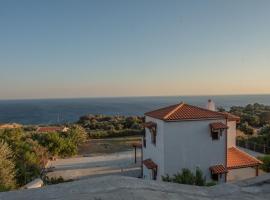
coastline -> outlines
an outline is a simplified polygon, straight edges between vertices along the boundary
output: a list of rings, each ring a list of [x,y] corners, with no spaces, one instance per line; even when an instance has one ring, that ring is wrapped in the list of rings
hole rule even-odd
[[[26,100],[0,100],[0,123],[18,123],[26,125],[51,124],[55,124],[72,123],[78,120],[80,116],[88,114],[120,115],[127,116],[142,116],[147,111],[155,109],[163,106],[175,104],[181,101],[194,105],[205,107],[205,103],[209,98],[213,99],[218,107],[222,107],[227,110],[232,106],[243,106],[252,103],[259,103],[267,105],[270,105],[270,95],[222,95],[220,96],[170,96],[148,97],[117,97],[95,98],[62,99],[48,99]]]

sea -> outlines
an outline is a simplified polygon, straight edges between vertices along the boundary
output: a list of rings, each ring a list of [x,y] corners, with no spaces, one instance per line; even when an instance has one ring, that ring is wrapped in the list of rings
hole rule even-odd
[[[149,97],[128,97],[94,98],[61,99],[49,99],[27,100],[0,100],[0,123],[18,123],[26,125],[49,124],[67,123],[76,122],[81,116],[89,114],[117,115],[132,116],[142,116],[145,112],[162,107],[182,102],[203,107],[206,107],[208,99],[212,99],[216,104],[217,107],[222,107],[228,110],[233,106],[244,106],[248,104],[259,103],[267,105],[270,105],[270,95],[228,95],[224,96],[171,96]]]

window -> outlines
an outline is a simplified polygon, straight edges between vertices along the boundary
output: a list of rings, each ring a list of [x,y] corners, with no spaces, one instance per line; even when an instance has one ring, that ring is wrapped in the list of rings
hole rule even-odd
[[[219,140],[219,131],[212,131],[211,134],[212,136],[212,140]]]
[[[211,123],[210,125],[212,140],[219,140],[219,139],[222,135],[224,130],[227,130],[228,128],[229,127],[225,124],[221,122],[213,122],[215,123]]]
[[[212,174],[212,178],[214,181],[218,181],[219,179],[219,175],[217,174]]]
[[[212,174],[212,180],[218,182],[220,178],[221,180],[222,178],[222,174]]]

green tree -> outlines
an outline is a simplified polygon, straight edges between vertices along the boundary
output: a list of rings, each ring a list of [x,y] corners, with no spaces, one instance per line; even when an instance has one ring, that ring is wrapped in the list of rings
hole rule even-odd
[[[13,159],[13,154],[11,150],[7,144],[5,142],[1,141],[0,142],[0,184],[0,191],[6,191],[12,189],[16,187],[15,172],[15,165]]]
[[[270,135],[270,125],[268,124],[264,126],[263,126],[260,131],[259,133],[262,135],[267,135],[265,134]]]
[[[240,124],[239,129],[245,133],[245,134],[249,135],[253,135],[254,131],[254,129],[250,126],[249,126],[248,122],[244,122],[246,123]]]
[[[67,137],[75,143],[75,145],[79,145],[86,141],[87,137],[87,133],[85,132],[84,128],[78,125],[74,125],[70,127],[67,133]]]
[[[270,124],[270,112],[264,112],[262,113],[261,113],[259,117],[260,117],[260,120],[262,125],[265,124]]]
[[[225,112],[226,110],[222,107],[217,107],[217,110],[220,112]]]
[[[24,132],[23,129],[7,129],[0,132],[0,138],[7,143],[13,152],[14,156],[14,160],[16,171],[16,181],[19,186],[25,184],[35,178],[39,176],[42,168],[45,164],[47,160],[47,150],[43,147],[36,141],[31,138],[31,134]]]

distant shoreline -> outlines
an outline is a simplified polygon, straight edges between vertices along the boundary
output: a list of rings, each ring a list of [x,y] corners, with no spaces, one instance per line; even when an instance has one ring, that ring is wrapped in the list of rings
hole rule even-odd
[[[143,116],[145,112],[165,106],[175,104],[181,101],[194,105],[205,107],[207,100],[210,98],[214,100],[217,107],[222,107],[227,110],[234,106],[244,106],[248,104],[259,103],[267,105],[270,105],[270,95],[263,94],[265,95],[231,95],[209,96],[175,96],[145,97],[124,97],[86,98],[64,99],[46,99],[24,100],[0,100],[0,123],[18,123],[26,125],[33,124],[31,125],[46,124],[55,124],[72,123],[78,120],[80,116],[88,114],[121,115],[126,116]]]

